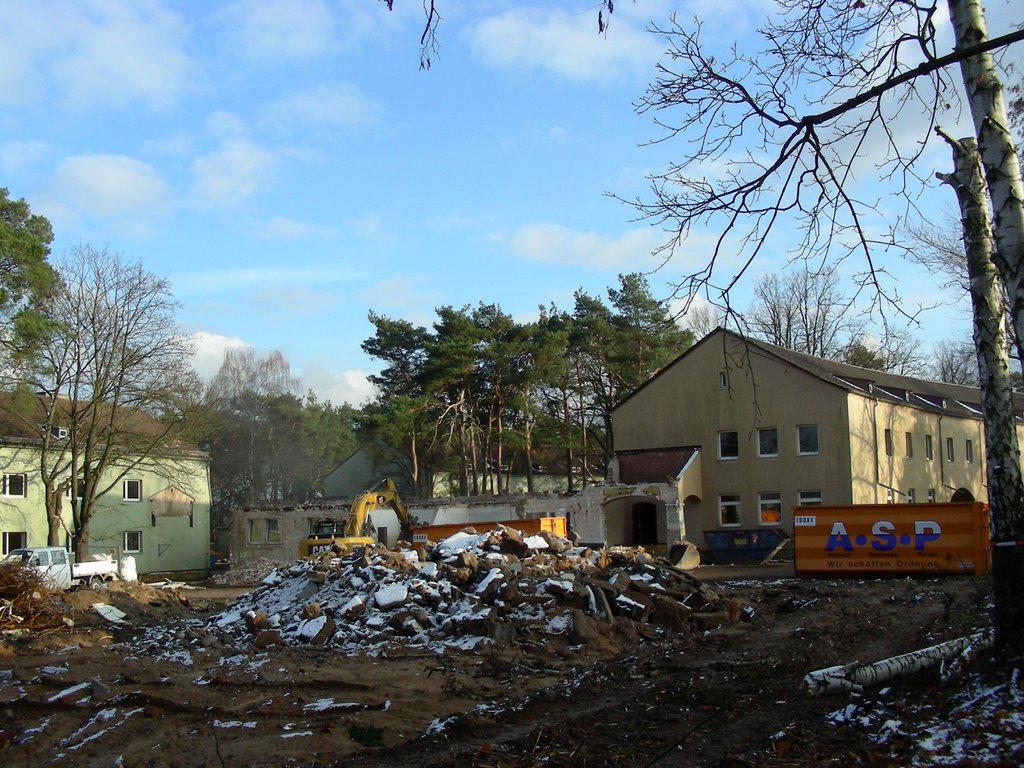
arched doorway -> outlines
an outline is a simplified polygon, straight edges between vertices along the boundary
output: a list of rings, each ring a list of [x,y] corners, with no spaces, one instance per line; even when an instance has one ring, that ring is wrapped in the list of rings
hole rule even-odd
[[[966,488],[960,487],[953,492],[950,502],[955,503],[973,502],[975,499],[974,495]]]
[[[634,494],[616,497],[605,501],[603,507],[604,544],[608,546],[643,546],[648,547],[666,544],[666,505],[663,500],[647,495]]]
[[[638,546],[659,544],[658,527],[657,504],[645,501],[633,504],[631,512],[632,518],[632,544]]]

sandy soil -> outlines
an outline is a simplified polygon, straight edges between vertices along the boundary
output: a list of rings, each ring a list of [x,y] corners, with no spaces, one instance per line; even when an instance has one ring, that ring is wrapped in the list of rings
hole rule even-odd
[[[169,591],[136,584],[67,593],[63,607],[75,626],[5,637],[0,653],[0,739],[6,765],[169,766],[575,766],[700,766],[907,765],[915,746],[875,748],[860,731],[829,726],[822,716],[845,705],[848,695],[810,698],[800,686],[806,672],[839,663],[877,660],[966,634],[984,624],[990,584],[986,578],[961,577],[927,580],[822,581],[790,578],[784,569],[755,572],[753,578],[730,580],[728,571],[700,569],[699,576],[746,611],[707,631],[689,630],[653,640],[621,620],[591,642],[572,647],[564,636],[525,645],[490,646],[474,652],[393,651],[379,658],[348,658],[331,649],[227,647],[201,629],[204,621],[222,609],[240,588]],[[924,673],[895,686],[909,700],[943,695],[933,674]],[[97,601],[118,607],[125,615],[125,624],[110,624],[91,607]],[[191,641],[192,654],[175,651]]]

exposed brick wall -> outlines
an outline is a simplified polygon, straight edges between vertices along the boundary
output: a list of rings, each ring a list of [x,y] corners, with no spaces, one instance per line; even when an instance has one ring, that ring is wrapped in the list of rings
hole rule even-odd
[[[650,482],[666,482],[670,478],[675,478],[686,463],[692,457],[696,448],[681,448],[617,453],[619,467],[619,482],[626,484]]]

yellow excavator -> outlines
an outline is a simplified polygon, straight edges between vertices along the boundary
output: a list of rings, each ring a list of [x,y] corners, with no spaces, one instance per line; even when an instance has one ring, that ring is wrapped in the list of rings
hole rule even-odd
[[[374,546],[377,542],[376,532],[370,520],[370,514],[373,510],[389,505],[394,511],[401,525],[400,540],[412,541],[412,526],[414,522],[410,516],[407,507],[401,500],[393,481],[386,479],[379,486],[358,495],[351,505],[348,517],[339,524],[334,521],[321,521],[315,524],[309,536],[298,543],[298,555],[300,559],[323,554],[330,551],[340,555],[346,554],[357,547]]]

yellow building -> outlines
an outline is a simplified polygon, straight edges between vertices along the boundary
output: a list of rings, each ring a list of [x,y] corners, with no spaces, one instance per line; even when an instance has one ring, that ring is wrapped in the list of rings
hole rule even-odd
[[[668,482],[676,484],[683,511],[682,535],[702,548],[720,532],[777,529],[791,535],[793,506],[816,504],[921,503],[987,499],[984,436],[979,390],[885,373],[812,357],[717,329],[660,371],[613,410],[614,449],[612,479],[621,483]]]

